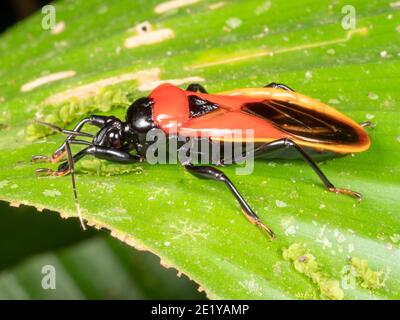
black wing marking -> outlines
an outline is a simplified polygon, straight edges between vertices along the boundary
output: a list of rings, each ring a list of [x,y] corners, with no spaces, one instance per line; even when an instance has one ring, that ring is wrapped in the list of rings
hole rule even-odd
[[[353,144],[358,142],[359,138],[357,133],[353,127],[345,123],[339,121],[331,115],[322,113],[315,110],[307,109],[299,105],[289,102],[274,100],[266,100],[266,101],[254,103],[247,103],[242,107],[242,111],[249,113],[262,118],[270,122],[279,129],[299,138],[305,140],[330,144]]]
[[[188,95],[189,107],[189,117],[192,118],[199,117],[203,115],[211,112],[218,109],[219,107],[220,106],[212,102],[201,98],[195,95],[190,95],[189,97]]]

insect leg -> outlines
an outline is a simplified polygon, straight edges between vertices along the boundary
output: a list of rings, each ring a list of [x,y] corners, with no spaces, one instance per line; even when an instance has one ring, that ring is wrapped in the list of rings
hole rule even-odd
[[[368,127],[373,128],[375,127],[375,123],[374,125],[371,121],[367,120],[368,121],[365,121],[361,123],[360,122],[360,126],[364,127]]]
[[[83,157],[87,155],[91,155],[97,158],[106,160],[114,162],[123,163],[127,164],[136,162],[141,161],[141,157],[138,155],[133,155],[127,152],[106,147],[91,145],[86,148],[80,151],[75,155],[73,157],[73,162],[75,163]],[[35,171],[39,175],[43,175],[62,176],[70,173],[69,162],[65,162],[59,165],[57,172],[46,168],[40,168]],[[71,140],[69,143],[76,144],[76,140]]]
[[[74,173],[75,163],[82,158],[87,155],[92,155],[98,158],[104,159],[116,162],[125,163],[131,163],[140,160],[140,156],[132,155],[127,152],[105,147],[91,145],[89,142],[85,141],[70,140],[66,139],[65,145],[67,156],[68,161],[63,163],[59,166],[57,171],[45,168],[40,168],[36,170],[36,174],[39,175],[63,176],[69,173],[71,174],[72,185],[75,202],[79,219],[84,230],[86,229],[81,213],[80,207],[78,199]],[[77,153],[76,155],[72,156],[70,144],[89,144],[89,146],[82,150]]]
[[[294,92],[294,90],[287,86],[283,84],[279,83],[278,83],[273,82],[269,84],[263,87],[266,88],[276,88]]]
[[[362,195],[359,193],[348,189],[342,188],[338,188],[333,185],[311,157],[303,150],[303,148],[293,141],[284,137],[283,139],[276,140],[265,144],[251,151],[247,152],[241,160],[244,160],[249,158],[254,157],[281,149],[288,148],[292,148],[298,152],[303,159],[313,170],[317,174],[328,190],[331,192],[349,195],[359,200],[359,202],[362,198]]]
[[[60,146],[52,155],[51,157],[39,155],[40,156],[33,156],[31,162],[47,162],[56,163],[60,161],[65,157],[66,153],[66,142],[68,139],[72,141],[75,138],[70,134]],[[97,127],[102,127],[109,121],[110,121],[116,118],[112,116],[105,116],[93,115],[88,117],[81,120],[74,128],[71,132],[75,132],[76,133],[80,132],[84,125],[87,124],[93,125]]]
[[[201,84],[197,83],[192,83],[187,87],[186,91],[197,92],[203,93],[207,94],[208,92],[207,91]]]
[[[225,183],[241,206],[243,212],[247,219],[253,224],[259,227],[267,233],[273,239],[276,237],[273,231],[262,223],[260,219],[254,212],[248,204],[241,195],[237,189],[228,177],[220,170],[210,166],[195,166],[191,164],[186,164],[188,165],[184,165],[187,171],[197,177],[205,179],[209,179]]]
[[[72,162],[71,161],[67,161],[59,166],[57,171],[47,168],[39,168],[35,170],[35,173],[40,176],[46,176],[50,175],[55,176],[62,176],[66,175],[71,172],[68,163],[68,162]],[[67,145],[74,144],[83,145],[87,145],[91,146],[91,143],[87,141],[81,140],[67,140],[65,143],[66,152],[68,153]],[[82,157],[86,155],[86,151],[89,147],[86,148],[80,151],[72,157],[72,161],[74,163],[75,163],[81,159]],[[35,156],[38,157],[40,156]]]

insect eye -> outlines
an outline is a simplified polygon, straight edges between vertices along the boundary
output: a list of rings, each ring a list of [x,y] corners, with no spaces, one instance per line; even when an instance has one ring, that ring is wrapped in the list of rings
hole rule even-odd
[[[118,139],[118,133],[116,132],[111,131],[109,134],[109,138],[110,140],[114,140]]]
[[[121,134],[117,131],[110,131],[107,136],[110,146],[115,147],[120,147],[122,143]]]

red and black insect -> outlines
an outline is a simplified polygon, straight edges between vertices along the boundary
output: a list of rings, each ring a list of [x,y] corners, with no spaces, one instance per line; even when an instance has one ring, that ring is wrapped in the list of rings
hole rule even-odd
[[[146,141],[146,134],[151,130],[157,128],[170,135],[170,122],[176,123],[176,130],[173,134],[200,139],[206,137],[212,143],[223,143],[227,131],[254,129],[254,146],[252,150],[245,150],[242,159],[267,156],[272,154],[294,158],[302,158],[315,172],[329,191],[350,195],[361,200],[361,195],[348,189],[338,188],[331,183],[312,158],[316,155],[340,155],[368,150],[371,141],[363,128],[367,123],[359,124],[331,107],[311,98],[295,92],[283,84],[272,83],[262,88],[241,89],[210,95],[200,84],[192,84],[185,90],[170,84],[163,84],[152,91],[149,96],[138,99],[127,109],[125,122],[113,116],[92,115],[79,122],[73,130],[63,130],[53,125],[45,124],[68,135],[66,139],[51,157],[35,156],[31,160],[57,163],[67,156],[68,161],[63,162],[56,171],[41,168],[35,171],[39,174],[60,176],[71,173],[75,198],[77,202],[75,183],[73,175],[74,164],[84,156],[91,155],[98,158],[121,163],[131,163],[145,160],[146,150],[152,142]],[[246,217],[254,224],[265,230],[273,239],[275,235],[271,229],[264,225],[230,180],[221,170],[209,165],[195,165],[191,163],[183,163],[184,168],[197,177],[219,181],[225,183],[240,205]],[[95,126],[100,129],[95,136],[80,131],[86,123]],[[70,148],[71,144],[85,145],[84,149],[72,156]],[[219,164],[229,163],[233,159],[227,159],[222,152]],[[77,138],[78,136],[91,137],[91,142]],[[285,155],[279,151],[292,151]],[[243,143],[245,138],[240,141],[232,141]]]

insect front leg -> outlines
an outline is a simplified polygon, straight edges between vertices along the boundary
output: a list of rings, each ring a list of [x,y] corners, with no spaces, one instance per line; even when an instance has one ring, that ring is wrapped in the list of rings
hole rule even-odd
[[[290,88],[290,87],[280,83],[271,82],[273,83],[269,83],[268,85],[264,86],[264,88],[276,88],[294,92],[294,90]]]
[[[111,148],[100,146],[90,145],[73,156],[73,163],[75,163],[85,156],[91,155],[97,158],[119,163],[126,164],[137,162],[142,160],[139,155],[133,155],[128,152]],[[36,174],[41,175],[64,176],[70,172],[70,167],[68,162],[65,162],[60,165],[56,171],[46,168],[40,168],[36,170]],[[82,144],[81,142],[77,143],[76,139],[69,142],[72,144]]]
[[[246,218],[253,224],[259,227],[267,233],[273,239],[276,237],[273,231],[268,227],[262,223],[260,219],[241,195],[237,189],[231,181],[222,171],[211,166],[204,166],[200,165],[196,166],[191,164],[184,165],[185,169],[193,175],[200,178],[223,182],[229,189],[239,203]]]
[[[50,175],[55,176],[62,176],[67,175],[70,171],[70,169],[67,161],[66,163],[61,164],[55,172],[54,170],[47,168],[39,168],[35,170],[36,175],[41,176],[46,176]],[[83,157],[86,155],[86,150],[90,147],[86,147],[88,148],[83,149],[73,156],[72,157],[72,162],[74,163],[78,161]],[[90,145],[90,143],[86,141],[82,140],[73,140],[69,141],[68,138],[65,143],[66,149],[67,151],[67,144],[72,145],[70,144]]]
[[[208,93],[207,91],[201,84],[197,83],[192,83],[187,87],[186,91],[194,92],[198,92],[207,94]]]
[[[349,195],[359,200],[363,199],[360,193],[348,189],[342,188],[338,188],[333,185],[311,157],[303,150],[303,148],[293,141],[284,137],[283,139],[276,140],[265,144],[253,150],[246,152],[245,156],[240,160],[245,160],[254,157],[269,153],[278,150],[286,148],[292,148],[297,151],[302,158],[313,170],[318,176],[324,184],[328,191],[336,193],[344,194]]]
[[[40,155],[33,156],[31,162],[47,162],[56,163],[60,161],[65,157],[66,153],[66,144],[67,140],[73,141],[74,137],[72,136],[68,136],[56,151],[52,155],[51,157]],[[84,125],[87,124],[91,125],[102,128],[106,123],[115,119],[115,117],[111,116],[105,116],[93,115],[83,119],[74,127],[73,132],[80,132]]]

